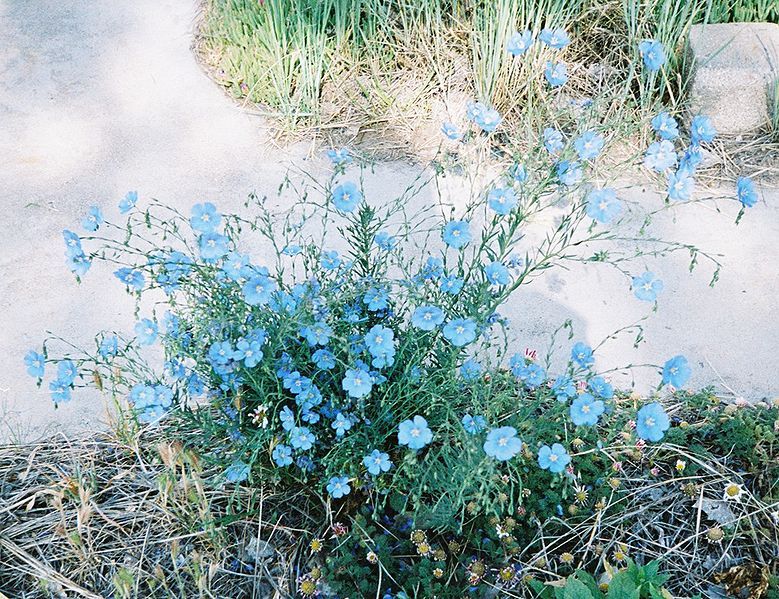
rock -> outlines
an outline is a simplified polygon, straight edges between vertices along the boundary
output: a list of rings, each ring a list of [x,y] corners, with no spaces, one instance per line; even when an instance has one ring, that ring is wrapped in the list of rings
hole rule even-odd
[[[260,540],[256,538],[252,538],[246,548],[245,553],[246,557],[252,562],[256,563],[270,559],[275,553],[275,547],[266,541]]]
[[[776,60],[779,55],[779,25],[768,23],[726,23],[728,24],[696,25],[690,29],[690,49],[694,62],[694,73],[690,101],[692,114],[708,114],[719,134],[736,135],[753,132],[770,122],[769,97],[774,83],[779,77],[779,65]]]
[[[699,502],[699,508],[706,514],[707,518],[715,521],[719,524],[724,525],[730,524],[736,520],[736,517],[731,510],[726,501],[706,498],[701,498]]]

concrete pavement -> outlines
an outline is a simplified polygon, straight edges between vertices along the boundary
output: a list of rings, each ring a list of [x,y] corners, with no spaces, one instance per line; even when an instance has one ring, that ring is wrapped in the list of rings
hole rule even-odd
[[[31,438],[55,431],[73,432],[98,426],[104,417],[103,400],[95,393],[82,393],[55,412],[46,389],[38,390],[25,372],[21,357],[50,331],[84,344],[102,327],[131,331],[134,305],[105,265],[95,265],[79,287],[64,265],[61,229],[77,227],[88,206],[96,203],[115,216],[117,202],[130,189],[138,189],[141,199],[155,197],[187,210],[193,203],[209,200],[226,210],[239,207],[249,192],[273,193],[290,163],[302,164],[308,147],[275,148],[257,117],[248,116],[226,98],[200,69],[190,49],[197,6],[190,0],[91,1],[5,0],[0,8],[0,224],[0,438]],[[631,336],[608,343],[598,353],[598,367],[606,369],[630,363],[658,363],[680,352],[688,355],[694,370],[692,385],[727,385],[735,394],[754,399],[779,395],[776,300],[779,283],[779,190],[764,189],[764,199],[736,228],[732,222],[735,211],[727,218],[701,206],[663,216],[652,225],[658,235],[695,242],[725,256],[720,283],[712,291],[706,274],[689,275],[684,256],[675,256],[660,266],[666,286],[658,311],[646,323],[646,342],[633,350]],[[631,295],[625,280],[614,272],[589,264],[551,272],[518,294],[504,311],[514,324],[515,344],[520,350],[529,345],[544,353],[550,331],[571,317],[578,337],[594,345],[611,332],[640,318],[648,309]],[[402,163],[381,164],[365,180],[369,198],[399,193],[417,170]],[[636,371],[636,386],[647,389],[658,380],[656,372]],[[633,198],[644,198],[639,186],[626,193]],[[324,168],[323,160],[315,159],[311,168]]]

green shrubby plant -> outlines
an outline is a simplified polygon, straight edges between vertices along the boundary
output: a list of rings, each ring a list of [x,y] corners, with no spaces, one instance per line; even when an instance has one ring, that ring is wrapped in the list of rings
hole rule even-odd
[[[650,445],[677,433],[667,404],[624,397],[595,367],[595,350],[580,340],[571,344],[568,364],[553,376],[534,352],[511,353],[508,322],[500,309],[515,290],[554,266],[580,260],[618,269],[638,300],[654,306],[664,287],[659,277],[637,265],[644,256],[660,257],[680,251],[691,255],[691,268],[703,257],[718,273],[716,258],[689,244],[653,238],[641,224],[629,234],[628,206],[608,183],[618,176],[597,167],[604,145],[616,142],[592,104],[576,105],[538,135],[525,153],[500,130],[501,114],[478,101],[468,106],[468,130],[444,123],[442,147],[432,169],[440,177],[455,177],[472,189],[462,205],[411,205],[429,185],[424,174],[395,199],[364,196],[361,169],[348,150],[331,150],[332,175],[323,183],[303,172],[287,178],[278,191],[291,201],[288,209],[275,213],[266,198],[250,197],[242,214],[226,214],[210,203],[196,204],[189,215],[130,193],[118,206],[126,221],[114,224],[94,207],[82,223],[87,236],[65,231],[67,263],[78,278],[85,275],[94,259],[109,262],[130,294],[161,297],[151,312],[140,302],[135,335],[99,333],[94,351],[54,358],[51,339],[27,356],[28,370],[40,381],[57,364],[50,387],[55,403],[70,401],[72,388],[92,383],[127,404],[128,413],[140,426],[163,423],[206,461],[223,466],[222,484],[272,485],[319,495],[335,544],[317,567],[299,578],[302,593],[346,596],[355,585],[362,593],[458,597],[468,589],[516,589],[524,580],[521,553],[536,544],[537,526],[544,522],[560,533],[624,499],[619,475],[626,452],[644,473]],[[716,134],[705,116],[692,121],[691,145],[677,155],[678,127],[671,115],[661,114],[652,123],[660,139],[649,147],[643,163],[667,178],[667,206],[690,202],[701,149]],[[686,358],[677,354],[658,367],[658,388],[679,389],[691,375]],[[664,61],[663,46],[651,40],[640,49],[647,72],[658,72]],[[520,246],[528,227],[546,212],[556,215],[537,244]],[[743,427],[730,434],[741,456],[751,444],[772,443],[762,430],[742,446]],[[758,200],[750,180],[741,180],[736,199],[744,210]],[[164,372],[145,361],[144,347],[160,344],[164,352]],[[565,31],[544,30],[540,39],[554,50],[568,45]],[[654,565],[613,577],[632,581],[638,589]],[[262,239],[263,264],[246,251],[245,239]],[[559,86],[560,72],[547,73],[548,85]],[[577,574],[564,592],[586,583]],[[613,247],[629,241],[630,251]]]

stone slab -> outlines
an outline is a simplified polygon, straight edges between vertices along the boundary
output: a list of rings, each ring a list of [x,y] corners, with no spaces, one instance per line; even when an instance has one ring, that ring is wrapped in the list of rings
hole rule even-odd
[[[770,23],[727,23],[725,24],[695,25],[690,30],[690,47],[694,63],[694,71],[690,101],[692,114],[702,113],[709,116],[720,134],[737,135],[752,133],[769,123],[770,115],[769,91],[779,76],[779,25]]]

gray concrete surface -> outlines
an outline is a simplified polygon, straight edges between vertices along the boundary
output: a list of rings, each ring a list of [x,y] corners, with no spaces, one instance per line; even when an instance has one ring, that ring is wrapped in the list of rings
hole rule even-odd
[[[773,97],[773,87],[779,79],[779,25],[770,23],[726,23],[707,25],[693,25],[690,35],[690,48],[694,61],[694,74],[691,95],[691,106],[694,113],[702,113],[710,116],[715,127],[720,133],[734,135],[750,133],[764,126],[769,122]]]
[[[201,71],[190,50],[196,5],[190,0],[160,0],[73,2],[7,0],[0,4],[0,203],[0,438],[30,438],[61,430],[71,433],[102,425],[105,402],[95,393],[83,392],[55,411],[45,388],[39,391],[25,373],[21,357],[50,331],[84,345],[103,327],[130,332],[134,320],[132,303],[105,265],[96,264],[79,287],[64,265],[61,229],[77,226],[88,205],[98,204],[115,217],[116,204],[128,189],[137,189],[142,199],[156,197],[186,210],[197,201],[212,200],[225,210],[239,207],[248,192],[273,193],[289,163],[303,164],[309,147],[273,148],[260,121],[239,111]],[[695,371],[692,385],[716,384],[748,399],[779,396],[776,303],[779,225],[779,190],[769,190],[738,228],[733,225],[735,206],[723,205],[726,217],[701,206],[666,214],[652,225],[657,235],[696,242],[709,250],[725,254],[721,281],[714,290],[708,288],[708,273],[689,275],[683,255],[660,264],[646,263],[660,272],[667,286],[658,311],[646,324],[646,342],[633,350],[632,337],[624,336],[598,351],[598,367],[603,370],[632,363],[660,363],[677,352],[687,354]],[[613,331],[644,316],[649,307],[632,297],[626,280],[614,272],[590,264],[551,272],[517,294],[504,312],[514,322],[514,346],[546,349],[549,333],[568,317],[573,319],[578,337],[594,345]],[[397,195],[417,171],[402,163],[380,165],[366,180],[366,193],[372,200]],[[644,391],[658,382],[656,371],[636,369],[635,384]],[[660,200],[637,187],[624,194],[648,207]],[[315,170],[325,168],[322,159],[306,161]],[[457,204],[458,183],[452,181],[452,201]],[[433,190],[427,190],[418,201],[430,201]],[[631,375],[614,379],[629,385]]]

